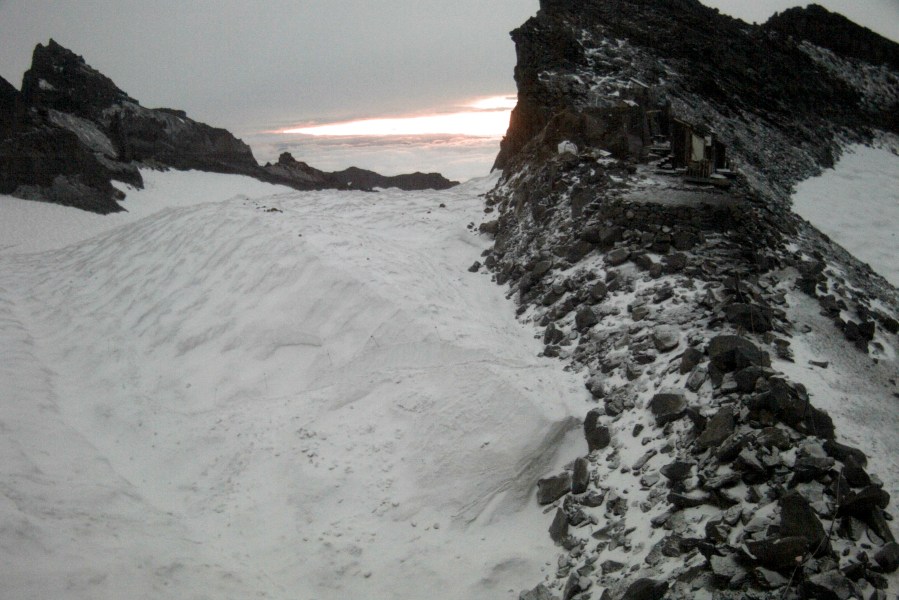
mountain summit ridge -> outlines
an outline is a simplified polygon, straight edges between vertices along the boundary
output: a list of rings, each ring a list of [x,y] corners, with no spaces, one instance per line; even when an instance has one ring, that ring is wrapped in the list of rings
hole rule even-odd
[[[31,68],[24,74],[21,93],[6,81],[0,81],[0,193],[72,206],[100,213],[116,212],[123,209],[118,203],[125,195],[111,185],[116,180],[139,188],[143,185],[138,166],[247,175],[266,182],[283,184],[300,190],[327,189],[374,189],[361,182],[351,187],[341,176],[314,169],[304,175],[259,165],[248,145],[224,129],[213,127],[189,118],[184,111],[166,108],[148,109],[117,87],[113,81],[86,63],[84,59],[51,39],[47,45],[38,44],[34,50]],[[388,178],[370,176],[365,181],[399,186],[405,189],[444,189],[456,184],[436,173]]]
[[[866,418],[896,423],[899,291],[789,209],[793,185],[833,165],[846,144],[898,142],[899,75],[888,63],[817,46],[794,12],[776,26],[751,26],[690,0],[541,0],[539,12],[511,34],[516,45],[518,101],[496,162],[503,175],[487,199],[488,219],[480,230],[494,237],[494,247],[472,270],[486,269],[518,302],[520,316],[540,328],[545,356],[557,357],[584,374],[594,404],[583,421],[588,452],[560,473],[548,473],[538,484],[538,501],[553,518],[548,533],[560,547],[559,568],[521,600],[642,599],[882,598],[899,585],[891,557],[897,552],[891,514],[899,446],[892,437],[872,436]],[[862,28],[830,16],[816,21],[863,35]],[[861,439],[865,452],[847,443]]]

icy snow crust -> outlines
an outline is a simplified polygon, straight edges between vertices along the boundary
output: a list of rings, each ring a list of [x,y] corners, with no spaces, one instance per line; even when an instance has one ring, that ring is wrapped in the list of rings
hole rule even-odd
[[[899,216],[899,138],[887,138],[885,145],[872,146],[856,145],[850,146],[835,167],[798,185],[793,200],[793,210],[841,245],[853,255],[866,262],[893,285],[899,288],[899,234],[896,229]]]
[[[143,172],[149,190],[129,192],[126,216],[102,217],[56,206],[2,198],[3,249],[0,253],[0,529],[0,578],[3,598],[462,598],[506,597],[529,585],[554,550],[546,531],[552,517],[534,509],[533,482],[586,450],[569,417],[584,413],[584,384],[558,361],[536,358],[540,348],[533,331],[517,322],[500,286],[465,269],[488,244],[465,227],[484,207],[479,195],[495,181],[473,182],[445,192],[299,193],[237,177],[205,174]],[[169,198],[176,207],[163,208],[173,182],[180,191]]]

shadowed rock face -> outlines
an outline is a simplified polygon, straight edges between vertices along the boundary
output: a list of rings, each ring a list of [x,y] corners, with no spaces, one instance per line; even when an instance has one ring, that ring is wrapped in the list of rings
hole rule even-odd
[[[892,56],[899,47],[883,38],[826,11],[809,9],[802,20],[789,11],[766,27],[754,26],[724,15],[693,0],[611,0],[580,2],[569,0],[543,0],[540,12],[511,34],[516,46],[518,62],[514,73],[520,96],[494,168],[505,169],[560,111],[594,109],[597,105],[589,80],[560,77],[589,72],[594,83],[601,78],[627,80],[630,76],[651,87],[666,81],[672,91],[669,98],[677,109],[678,99],[698,94],[726,119],[749,114],[775,126],[794,121],[796,126],[783,127],[784,146],[817,146],[816,163],[827,165],[833,163],[829,143],[840,127],[878,126],[897,131],[892,110],[873,110],[864,104],[861,92],[816,62],[801,46],[801,39],[790,39],[776,31],[799,31],[809,36],[828,35],[833,24],[847,23],[838,39],[860,35],[859,49],[872,35],[882,41],[867,55],[860,50],[854,54],[866,60]],[[615,55],[617,49],[601,40],[623,40],[633,51],[630,56]],[[762,156],[749,155],[747,160],[761,162]],[[733,139],[724,140],[733,147]]]
[[[417,173],[394,176],[384,176],[372,171],[351,167],[345,170],[336,172],[326,172],[315,168],[302,161],[297,161],[290,153],[286,152],[281,154],[277,163],[267,163],[263,168],[265,175],[263,179],[276,183],[283,183],[292,187],[306,186],[300,189],[333,189],[371,191],[377,188],[397,188],[408,191],[429,189],[442,190],[459,184],[455,181],[450,181],[438,173]]]
[[[18,90],[4,79],[0,76],[0,133],[7,134],[16,118],[17,107],[20,102]]]
[[[352,169],[339,173],[327,173],[290,159],[262,167],[256,161],[249,146],[226,131],[190,119],[183,110],[145,108],[80,57],[52,40],[45,46],[39,44],[34,50],[31,68],[24,74],[21,94],[7,82],[0,79],[0,193],[63,204],[101,213],[122,210],[117,201],[125,197],[111,185],[112,179],[142,188],[138,165],[246,175],[301,190],[324,189],[371,189],[375,187],[399,187],[403,189],[444,189],[456,184],[435,173],[384,177],[370,171]]]
[[[862,60],[874,64],[886,64],[895,69],[899,69],[899,47],[893,42],[867,28],[858,25],[841,15],[829,11],[819,5],[813,4],[806,7],[794,7],[772,16],[764,26],[766,30],[779,32],[800,40],[804,40],[842,55]]]
[[[33,52],[31,68],[23,75],[22,96],[27,104],[72,114],[83,118],[97,120],[105,109],[127,102],[138,103],[121,90],[108,78],[86,64],[83,58],[70,51],[51,39],[46,46],[38,44]]]

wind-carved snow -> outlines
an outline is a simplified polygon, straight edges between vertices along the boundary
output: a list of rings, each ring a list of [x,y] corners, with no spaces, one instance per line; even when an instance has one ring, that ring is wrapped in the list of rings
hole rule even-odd
[[[793,199],[794,211],[830,237],[859,259],[866,262],[893,285],[899,287],[899,235],[895,226],[899,221],[899,156],[897,152],[899,140],[889,137],[880,144],[873,146],[855,145],[848,147],[836,166],[817,177],[804,181],[797,186]]]
[[[18,598],[422,598],[511,597],[528,585],[554,551],[546,531],[551,515],[540,514],[532,498],[535,480],[585,450],[569,416],[583,413],[584,383],[558,362],[536,358],[540,346],[489,277],[465,271],[487,243],[465,227],[481,212],[484,181],[437,193],[286,193],[167,209],[70,246],[37,254],[0,254],[0,431],[0,528],[0,578],[5,594]],[[171,174],[200,191],[219,176]],[[131,192],[128,202],[138,206],[144,192]],[[145,174],[158,181],[170,174]]]

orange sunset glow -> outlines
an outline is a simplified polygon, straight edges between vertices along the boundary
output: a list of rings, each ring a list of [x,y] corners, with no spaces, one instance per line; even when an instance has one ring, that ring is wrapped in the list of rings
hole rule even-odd
[[[285,129],[280,133],[319,136],[395,136],[448,134],[490,138],[504,136],[508,127],[511,110],[516,104],[516,96],[496,96],[477,99],[461,106],[459,110],[452,112],[417,115],[404,117],[374,118]]]

